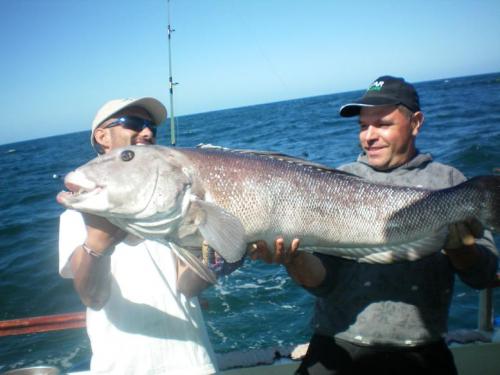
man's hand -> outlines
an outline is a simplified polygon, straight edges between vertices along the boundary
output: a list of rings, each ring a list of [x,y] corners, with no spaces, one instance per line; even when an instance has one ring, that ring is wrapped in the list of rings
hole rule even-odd
[[[320,285],[323,281],[326,275],[326,271],[320,259],[314,255],[310,253],[302,251],[298,251],[300,243],[299,239],[293,239],[289,246],[287,247],[282,237],[278,237],[274,243],[274,252],[270,251],[265,241],[257,241],[249,247],[248,254],[252,260],[261,260],[269,264],[280,264],[284,265],[288,273],[295,282],[303,286],[310,287],[315,287]]]
[[[260,260],[269,264],[273,263],[287,265],[291,264],[296,260],[300,253],[298,250],[300,244],[300,240],[296,238],[292,240],[291,245],[287,248],[282,237],[278,237],[274,243],[274,252],[270,251],[265,241],[260,240],[250,245],[248,251],[249,256],[253,260]]]
[[[476,265],[480,258],[479,252],[475,245],[475,239],[483,236],[483,228],[480,222],[474,219],[466,222],[453,224],[449,226],[449,232],[447,240],[443,248],[448,256],[455,269],[462,271],[465,271]]]
[[[90,214],[82,213],[86,225],[87,233],[87,238],[85,242],[87,246],[96,252],[103,253],[108,249],[115,245],[126,237],[127,233],[114,225],[104,218]]]
[[[472,247],[475,243],[475,239],[482,237],[483,233],[483,227],[479,221],[473,219],[466,222],[457,223],[449,225],[449,232],[447,240],[443,248],[446,250],[452,251],[457,249],[461,249],[465,247]]]
[[[249,256],[251,260],[260,260],[264,262],[269,264],[273,263],[273,253],[269,249],[266,242],[262,240],[260,240],[253,243],[249,244],[247,251],[247,255]]]

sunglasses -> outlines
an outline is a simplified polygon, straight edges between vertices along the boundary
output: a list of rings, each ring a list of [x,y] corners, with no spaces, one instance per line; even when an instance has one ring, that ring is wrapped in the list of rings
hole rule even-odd
[[[157,126],[152,121],[142,118],[134,116],[123,116],[114,121],[104,128],[109,128],[117,126],[121,126],[124,128],[132,130],[136,132],[140,132],[146,128],[147,128],[152,132],[154,137],[156,137],[157,131]]]

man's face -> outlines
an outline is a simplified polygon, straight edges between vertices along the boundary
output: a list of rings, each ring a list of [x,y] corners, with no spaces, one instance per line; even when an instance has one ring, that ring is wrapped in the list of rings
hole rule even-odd
[[[387,170],[403,164],[410,160],[415,155],[415,138],[418,133],[421,124],[423,120],[423,116],[421,112],[410,115],[400,110],[395,106],[385,106],[381,107],[362,107],[359,118],[360,130],[359,136],[360,144],[367,156],[369,165],[379,170]]]
[[[120,125],[107,128],[107,127],[119,118],[126,116],[133,116],[152,121],[152,119],[148,112],[142,108],[136,107],[130,107],[119,112],[111,118],[107,120],[99,127],[104,132],[103,137],[99,139],[105,153],[110,151],[116,148],[123,147],[130,145],[141,145],[154,144],[156,140],[152,131],[146,127],[140,131],[137,131]]]

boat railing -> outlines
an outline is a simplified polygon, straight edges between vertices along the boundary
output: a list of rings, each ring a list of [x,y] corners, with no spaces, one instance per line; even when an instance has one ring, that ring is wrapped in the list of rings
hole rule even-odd
[[[479,295],[478,308],[478,330],[482,331],[491,332],[495,329],[494,324],[495,319],[494,315],[493,294],[493,289],[499,287],[500,287],[500,273],[497,273],[496,281],[492,283],[491,287],[485,289],[480,291]]]

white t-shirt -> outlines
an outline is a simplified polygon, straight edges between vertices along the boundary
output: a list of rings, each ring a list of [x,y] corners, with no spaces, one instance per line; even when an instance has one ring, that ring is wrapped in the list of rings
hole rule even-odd
[[[111,257],[112,288],[110,298],[104,307],[98,311],[87,308],[87,329],[92,349],[91,372],[110,374],[183,374],[211,374],[216,372],[215,357],[209,341],[201,310],[197,298],[188,299],[176,289],[176,260],[169,247],[153,241],[144,241],[134,246],[121,243],[117,245]],[[59,270],[62,277],[73,278],[70,263],[70,258],[75,248],[83,243],[86,237],[86,230],[81,213],[67,209],[60,217],[59,248]]]

